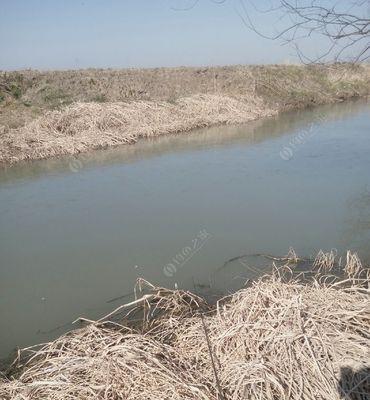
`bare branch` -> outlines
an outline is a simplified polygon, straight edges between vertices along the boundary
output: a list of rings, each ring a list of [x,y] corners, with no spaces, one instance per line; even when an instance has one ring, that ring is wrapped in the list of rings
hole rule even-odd
[[[270,39],[280,39],[287,43],[293,43],[301,60],[310,62],[341,61],[361,62],[369,58],[370,36],[370,1],[348,1],[344,2],[338,1],[333,2],[314,0],[279,0],[280,6],[279,12],[283,13],[289,19],[290,24],[282,29],[274,36]],[[301,48],[298,38],[299,34],[299,39],[319,37],[324,37],[328,45],[327,50],[322,51],[322,54],[313,59],[306,56]],[[255,26],[251,24],[251,28],[256,31]],[[368,6],[367,15],[365,13],[366,6]],[[243,10],[247,11],[245,5]]]

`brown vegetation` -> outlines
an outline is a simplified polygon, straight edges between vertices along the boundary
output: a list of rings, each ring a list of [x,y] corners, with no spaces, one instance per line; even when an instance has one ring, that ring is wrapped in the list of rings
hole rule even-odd
[[[0,163],[13,163],[21,160],[44,158],[52,156],[77,153],[125,143],[134,143],[138,138],[186,131],[198,127],[227,123],[241,123],[289,109],[306,107],[312,105],[328,103],[370,94],[370,70],[368,66],[338,65],[327,66],[245,66],[198,68],[167,68],[135,70],[97,70],[40,72],[36,71],[6,72],[0,73]]]
[[[339,265],[334,254],[320,253],[313,264],[315,275],[310,281],[294,274],[294,265],[301,259],[291,254],[284,258],[284,265],[274,268],[273,273],[228,297],[221,300],[213,308],[195,294],[179,290],[173,291],[139,282],[150,291],[132,303],[121,306],[104,318],[83,328],[69,333],[50,343],[21,353],[11,374],[0,381],[0,397],[5,400],[18,398],[27,400],[58,399],[234,399],[307,399],[313,400],[364,399],[370,383],[370,359],[369,270],[363,268],[357,256],[349,252],[345,264],[346,278],[325,275],[333,272],[334,265]],[[140,323],[125,318],[129,315],[142,315]]]
[[[271,115],[272,111],[264,108],[256,98],[239,100],[222,96],[212,95],[199,95],[186,98],[182,98],[173,103],[140,101],[135,101],[128,103],[119,102],[109,103],[76,103],[62,110],[49,112],[16,131],[11,131],[3,135],[0,162],[14,162],[27,159],[47,158],[53,156],[65,154],[75,154],[87,151],[91,149],[99,149],[122,144],[131,144],[141,138],[188,131],[194,128],[225,123],[241,123],[264,116]]]

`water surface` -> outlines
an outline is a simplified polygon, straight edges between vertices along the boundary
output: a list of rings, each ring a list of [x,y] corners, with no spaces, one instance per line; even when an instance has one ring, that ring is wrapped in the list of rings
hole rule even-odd
[[[69,157],[22,164],[0,171],[0,319],[0,356],[4,356],[17,345],[24,346],[48,340],[70,328],[70,322],[80,315],[94,319],[129,299],[136,279],[142,277],[156,284],[191,289],[194,281],[200,293],[222,294],[240,287],[246,279],[256,276],[260,271],[236,261],[222,268],[225,261],[242,254],[266,253],[283,256],[292,245],[301,256],[311,256],[321,249],[356,250],[364,260],[370,261],[370,119],[369,102],[355,102],[291,113],[242,126],[209,128],[184,135],[163,137],[116,149],[91,153],[77,158]],[[107,302],[126,294],[126,299]]]

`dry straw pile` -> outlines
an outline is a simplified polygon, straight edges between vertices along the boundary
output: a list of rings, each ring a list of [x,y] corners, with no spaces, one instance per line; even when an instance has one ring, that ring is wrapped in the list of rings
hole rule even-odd
[[[195,95],[190,97],[180,99],[173,103],[144,101],[100,103],[75,103],[62,110],[51,111],[19,129],[14,129],[3,134],[0,155],[0,162],[12,163],[26,159],[40,159],[63,154],[76,154],[93,149],[99,149],[117,145],[134,143],[140,138],[157,136],[172,133],[185,132],[198,127],[204,127],[212,125],[241,123],[273,114],[271,110],[262,105],[262,101],[256,97],[235,98],[217,95]]]
[[[188,292],[169,290],[152,286],[144,282],[149,293],[130,304],[122,306],[104,318],[63,336],[51,343],[21,353],[17,366],[9,376],[0,380],[0,399],[64,399],[244,399],[365,399],[370,383],[370,347],[369,270],[363,268],[356,255],[348,253],[345,267],[346,277],[329,276],[337,262],[334,255],[321,253],[314,263],[315,277],[308,282],[292,274],[292,266],[298,259],[289,258],[283,266],[275,269],[272,274],[264,277],[211,307],[198,297]],[[124,319],[127,314],[141,313],[142,318],[140,324]]]

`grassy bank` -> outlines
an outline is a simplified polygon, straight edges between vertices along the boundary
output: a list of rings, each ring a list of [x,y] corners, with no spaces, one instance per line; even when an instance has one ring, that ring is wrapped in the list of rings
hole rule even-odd
[[[142,297],[130,304],[121,306],[103,319],[90,323],[86,327],[69,333],[50,343],[21,354],[7,378],[0,379],[0,398],[7,399],[136,399],[298,399],[364,399],[370,384],[370,359],[369,270],[364,268],[355,254],[348,253],[344,265],[345,277],[335,278],[333,273],[338,264],[333,253],[320,253],[312,265],[313,271],[310,280],[294,273],[294,267],[301,261],[291,252],[271,274],[211,306],[194,294],[179,290],[174,291],[152,286],[146,282],[139,281]],[[126,318],[129,313],[135,320]]]
[[[194,128],[220,124],[241,123],[278,113],[286,110],[339,101],[355,97],[366,96],[370,94],[370,68],[366,66],[338,65],[327,66],[242,66],[199,68],[174,68],[114,70],[51,71],[47,72],[29,71],[0,73],[0,163],[4,165],[30,159],[38,159],[67,154],[74,154],[121,144],[135,143],[139,138],[189,131]]]

